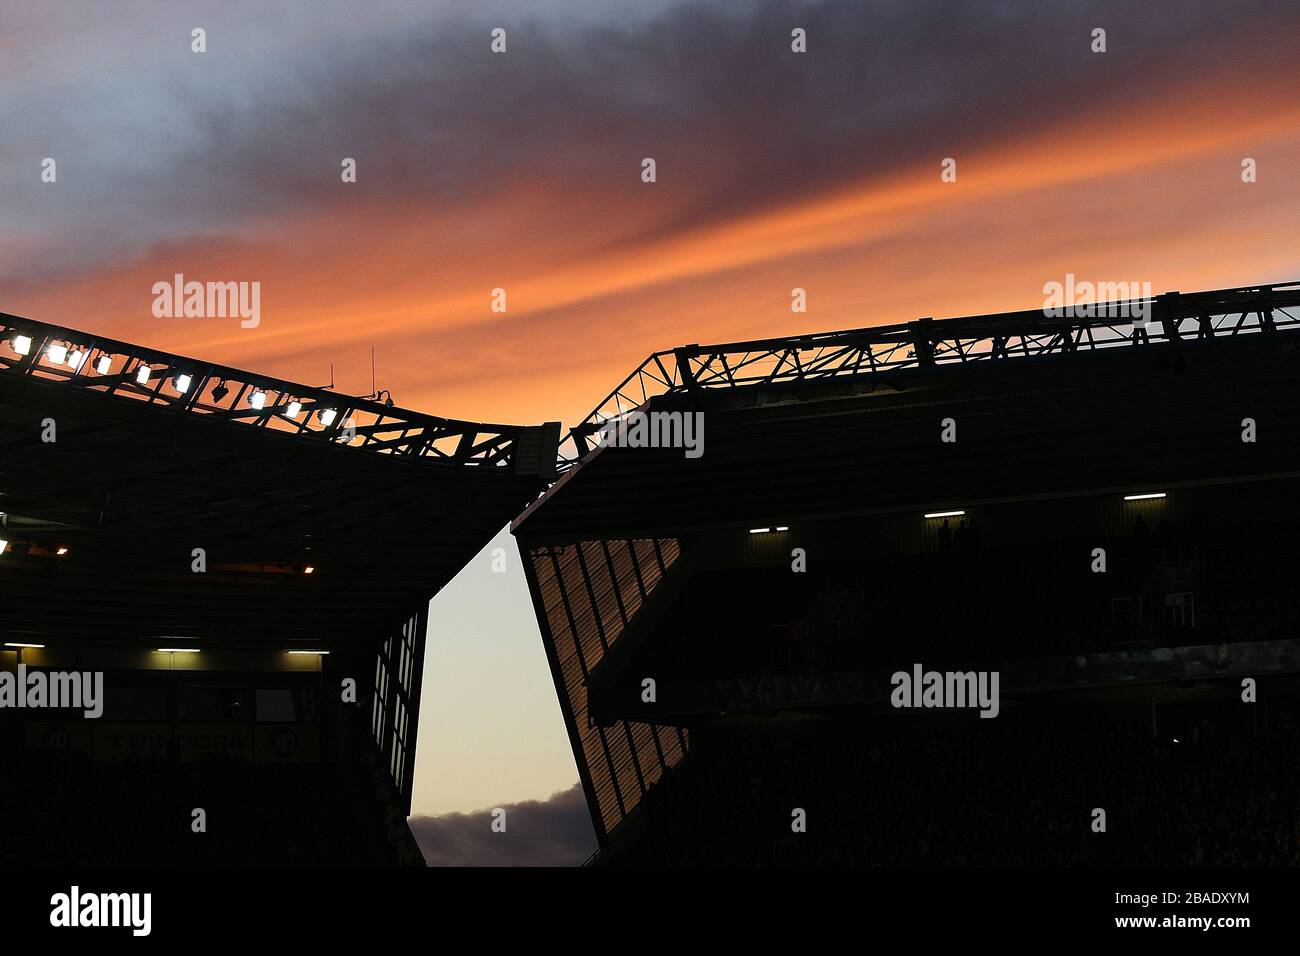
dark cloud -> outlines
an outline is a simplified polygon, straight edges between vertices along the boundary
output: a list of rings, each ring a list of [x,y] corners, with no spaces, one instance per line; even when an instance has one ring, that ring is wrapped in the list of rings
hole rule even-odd
[[[508,24],[510,48],[504,57],[488,52],[488,29],[498,21],[475,17],[334,52],[324,62],[314,55],[286,59],[280,83],[239,115],[223,107],[201,117],[207,133],[183,165],[204,183],[228,183],[223,201],[257,206],[339,200],[335,155],[355,155],[364,165],[361,194],[437,197],[448,202],[516,188],[597,189],[617,197],[643,156],[656,156],[664,181],[692,198],[670,229],[836,183],[1017,134],[1126,95],[1146,95],[1233,60],[1244,38],[1295,33],[1300,10],[1292,1],[1244,0],[1225,18],[1221,4],[1184,0],[1146,7],[1126,2],[956,4],[942,0],[769,2],[753,4],[690,3],[628,26],[532,19]],[[1288,51],[1273,43],[1262,45],[1233,69],[1264,78],[1285,64]],[[806,28],[811,52],[801,57],[789,52],[791,27]],[[1103,58],[1088,53],[1092,27],[1108,30],[1109,51]],[[304,175],[303,160],[319,157],[320,177]]]
[[[555,794],[546,800],[503,805],[506,815],[506,832],[493,832],[491,810],[410,818],[410,827],[430,866],[579,866],[593,853],[597,846],[586,801],[580,785],[575,784],[572,788]]]
[[[513,25],[510,52],[502,57],[488,53],[486,20],[426,33],[413,31],[385,44],[345,52],[289,84],[295,97],[242,117],[214,117],[210,150],[232,142],[256,156],[259,147],[301,160],[303,149],[350,145],[369,151],[393,179],[451,188],[513,169],[542,169],[583,178],[591,166],[606,166],[610,150],[626,149],[637,158],[657,145],[694,140],[712,155],[718,143],[730,144],[740,168],[756,186],[772,182],[772,171],[797,169],[805,176],[874,166],[898,139],[916,141],[921,128],[942,139],[975,136],[992,126],[1004,137],[1009,127],[1071,109],[1070,92],[1096,99],[1118,89],[1163,82],[1161,66],[1184,59],[1189,67],[1224,61],[1241,33],[1287,32],[1300,15],[1294,3],[1257,0],[1237,4],[1229,18],[1218,3],[1175,2],[1144,9],[1131,3],[1043,4],[1029,0],[988,5],[916,0],[866,5],[857,0],[836,0],[808,5],[771,0],[756,5],[682,4],[631,28],[536,21]],[[1110,34],[1108,60],[1086,54],[1092,26],[1105,26]],[[811,49],[803,58],[789,53],[789,33],[794,24],[808,29]],[[1285,50],[1256,51],[1272,63],[1284,62]],[[265,121],[247,126],[260,111]],[[1261,64],[1241,63],[1254,73]]]
[[[416,19],[399,29],[286,46],[245,80],[239,96],[212,96],[187,73],[174,83],[186,113],[166,119],[181,131],[155,168],[142,158],[99,169],[92,154],[82,176],[113,187],[76,208],[80,229],[67,242],[103,252],[109,223],[127,243],[148,232],[137,220],[157,216],[156,235],[179,225],[230,230],[292,212],[406,206],[430,209],[470,228],[476,202],[517,192],[599,198],[612,221],[634,221],[623,234],[592,236],[593,243],[637,243],[895,169],[931,169],[940,158],[1065,122],[1084,111],[1120,109],[1219,71],[1246,89],[1269,90],[1288,72],[1300,16],[1295,0],[1241,0],[1229,6],[1205,0],[1134,4],[1130,0],[1060,3],[1020,0],[971,4],[926,0],[724,3],[680,3],[641,17],[467,11],[445,21]],[[638,185],[639,162],[645,155],[657,158],[661,187],[652,196]],[[338,189],[339,161],[356,157],[361,174],[355,187]],[[509,53],[489,52],[489,29],[499,24],[509,30]],[[1110,52],[1098,57],[1088,52],[1090,30],[1106,28]],[[808,30],[809,54],[793,55],[789,47],[792,26]],[[49,201],[36,182],[18,205]],[[155,131],[126,124],[120,134],[127,141]],[[95,155],[121,156],[123,144],[99,144]],[[285,17],[311,17],[311,5],[285,8]],[[86,228],[98,208],[106,228]]]

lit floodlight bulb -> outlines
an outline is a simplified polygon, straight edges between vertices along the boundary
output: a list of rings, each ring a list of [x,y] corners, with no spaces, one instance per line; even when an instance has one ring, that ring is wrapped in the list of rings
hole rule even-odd
[[[79,370],[82,366],[88,356],[88,352],[80,349],[76,349],[69,354],[67,360],[67,365],[74,370]]]
[[[142,365],[138,370],[136,376],[136,381],[140,384],[146,384],[149,380],[152,370],[148,365]]]
[[[12,348],[18,355],[26,356],[30,354],[32,341],[29,336],[21,335],[16,335],[12,341]]]
[[[187,374],[180,374],[175,377],[173,381],[174,386],[177,391],[182,394],[186,393],[191,383],[191,376]]]
[[[259,410],[265,406],[267,396],[265,392],[260,390],[254,390],[249,399],[249,403],[252,408]]]
[[[59,343],[55,343],[50,345],[47,349],[47,357],[55,364],[64,364],[67,358],[68,352],[67,346]]]
[[[322,409],[319,414],[319,419],[323,425],[328,426],[335,420],[336,414],[335,410],[329,409]]]
[[[107,355],[102,355],[96,362],[95,368],[98,374],[103,375],[108,375],[111,369],[112,363],[111,357]]]
[[[290,403],[286,413],[288,417],[296,419],[302,410],[302,406],[301,402],[295,400]]]

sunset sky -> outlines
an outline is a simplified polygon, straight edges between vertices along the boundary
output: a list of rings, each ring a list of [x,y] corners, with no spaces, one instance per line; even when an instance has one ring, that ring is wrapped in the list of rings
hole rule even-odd
[[[338,0],[0,3],[0,309],[312,384],[334,380],[343,392],[370,391],[369,347],[377,349],[378,382],[403,406],[464,419],[576,423],[650,351],[680,345],[1040,306],[1047,281],[1149,282],[1156,293],[1300,278],[1300,84],[1296,64],[1300,3],[1286,2],[771,2]],[[481,557],[435,605],[416,812],[439,813],[550,795],[577,780],[520,575],[499,603]],[[261,326],[246,330],[234,319],[155,319],[151,286],[180,272],[190,279],[261,282]],[[487,679],[510,704],[462,712]],[[489,633],[469,626],[471,608],[494,604]],[[808,313],[790,312],[791,288],[807,289]],[[491,28],[507,29],[507,53],[489,51]],[[791,52],[792,28],[807,30],[808,52]],[[642,158],[657,160],[657,183],[641,182]],[[343,158],[356,158],[357,183],[340,181]],[[207,30],[207,53],[191,52],[193,28]],[[41,182],[43,158],[57,160],[57,183]],[[940,182],[940,163],[955,158],[957,182]],[[1242,183],[1242,159],[1256,160],[1258,181]],[[489,308],[496,287],[507,292],[505,315]],[[1095,27],[1106,29],[1106,53],[1090,50]]]

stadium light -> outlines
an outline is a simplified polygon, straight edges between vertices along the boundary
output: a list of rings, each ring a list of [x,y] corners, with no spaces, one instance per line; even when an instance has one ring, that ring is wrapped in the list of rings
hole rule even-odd
[[[291,655],[307,655],[326,656],[330,654],[330,651],[326,650],[316,650],[290,649],[285,652]]]
[[[46,354],[49,359],[55,364],[62,365],[67,360],[68,352],[67,346],[61,343],[55,343],[48,346]]]
[[[319,418],[323,426],[329,426],[334,420],[336,416],[336,412],[331,409],[324,409],[319,412]]]
[[[211,394],[214,401],[221,402],[229,393],[229,389],[223,380],[213,387]]]
[[[924,517],[928,519],[937,518],[956,517],[965,515],[965,510],[951,510],[953,511],[948,511],[925,513]]]
[[[157,648],[156,651],[162,653],[180,653],[195,654],[200,653],[200,649],[196,648]]]
[[[183,394],[187,392],[192,380],[190,375],[186,374],[181,374],[174,377],[173,382],[176,391]]]
[[[314,565],[307,565],[304,569],[304,573],[309,575],[314,573],[315,569]]]
[[[99,375],[107,375],[111,372],[112,361],[111,357],[107,355],[102,355],[97,361],[95,368]]]
[[[138,370],[136,376],[137,383],[142,384],[146,384],[149,380],[152,370],[150,366],[146,365],[141,365]]]
[[[770,532],[772,528],[766,527],[761,528],[751,529],[749,531],[750,534],[757,534]]]
[[[1155,499],[1162,499],[1166,497],[1166,493],[1161,492],[1157,493],[1148,493],[1129,495],[1124,496],[1124,500],[1129,501]]]
[[[15,648],[42,649],[47,645],[34,643],[16,642],[6,642],[4,647]]]
[[[14,351],[21,356],[26,356],[30,354],[32,340],[29,336],[21,335],[17,335],[12,340],[11,345]]]
[[[783,532],[789,530],[788,526],[776,526],[774,530],[778,532]]]
[[[302,404],[300,401],[294,400],[289,405],[286,412],[288,418],[296,419],[302,409]]]
[[[252,408],[260,410],[265,406],[267,396],[264,391],[259,389],[253,391],[249,398],[249,403]]]
[[[59,547],[56,551],[57,556],[62,556],[67,554],[69,550],[67,547]]]
[[[79,370],[88,356],[88,352],[80,349],[75,349],[68,354],[67,365],[75,371]]]

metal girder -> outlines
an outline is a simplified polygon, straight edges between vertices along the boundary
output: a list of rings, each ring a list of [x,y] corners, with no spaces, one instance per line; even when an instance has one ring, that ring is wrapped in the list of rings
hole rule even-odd
[[[558,471],[567,471],[593,449],[592,437],[607,423],[640,408],[657,395],[886,374],[900,370],[1053,355],[1256,334],[1290,333],[1300,328],[1300,281],[1278,284],[1184,294],[1173,292],[1146,298],[1062,307],[1063,317],[1045,309],[936,320],[927,317],[908,323],[706,346],[694,344],[652,354],[571,431],[559,449]],[[1133,316],[1148,320],[1134,324]]]
[[[327,442],[372,453],[426,458],[457,467],[511,468],[517,441],[527,426],[488,424],[446,419],[140,346],[0,312],[0,379],[23,376],[121,400],[142,402],[180,414],[197,414],[310,440]],[[23,355],[14,346],[19,336],[28,339]],[[184,392],[177,388],[176,377],[190,377]],[[143,382],[138,377],[143,369],[149,369]],[[295,403],[297,415],[288,414]]]

